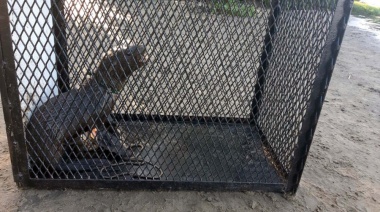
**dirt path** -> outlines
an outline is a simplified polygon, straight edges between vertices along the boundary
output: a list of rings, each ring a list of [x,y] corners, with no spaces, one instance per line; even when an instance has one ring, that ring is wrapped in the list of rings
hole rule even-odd
[[[253,192],[161,192],[141,191],[137,192],[119,191],[88,191],[58,190],[54,191],[34,190],[20,190],[15,186],[12,176],[2,111],[0,113],[0,211],[143,211],[254,211],[328,211],[379,211],[380,207],[380,77],[380,41],[372,33],[350,25],[347,30],[345,38],[326,100],[298,193],[295,197],[285,198],[281,194]]]

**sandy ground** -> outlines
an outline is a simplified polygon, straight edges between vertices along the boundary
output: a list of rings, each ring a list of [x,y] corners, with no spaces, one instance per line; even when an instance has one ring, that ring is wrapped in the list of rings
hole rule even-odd
[[[380,211],[380,77],[380,39],[376,38],[373,32],[355,27],[358,19],[352,18],[348,27],[323,110],[314,139],[298,193],[293,197],[284,197],[280,194],[256,192],[165,192],[143,191],[134,192],[122,191],[36,190],[22,190],[17,188],[12,178],[5,127],[3,120],[2,108],[0,114],[0,211],[275,211]]]

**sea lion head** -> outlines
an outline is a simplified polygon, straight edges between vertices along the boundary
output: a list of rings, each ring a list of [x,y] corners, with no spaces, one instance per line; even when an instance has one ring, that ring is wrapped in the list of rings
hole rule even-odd
[[[140,68],[146,64],[148,58],[146,54],[146,47],[142,45],[135,45],[137,46],[132,46],[128,48],[116,51],[116,56],[119,60],[121,62],[116,64],[120,65],[119,64],[123,66],[124,67],[126,66],[130,69],[123,69],[128,72],[127,75],[131,75],[133,71],[134,71]],[[127,71],[131,71],[130,73]]]
[[[148,59],[146,52],[146,47],[142,45],[137,45],[126,48],[121,47],[108,51],[101,61],[97,69],[94,74],[94,77],[98,84],[104,86],[108,89],[120,91],[121,90],[128,76],[132,75],[133,72],[142,67],[147,63]]]

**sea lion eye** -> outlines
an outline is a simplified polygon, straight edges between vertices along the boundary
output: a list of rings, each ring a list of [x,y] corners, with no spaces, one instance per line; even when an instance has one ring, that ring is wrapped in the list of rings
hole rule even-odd
[[[132,54],[132,52],[129,48],[125,53],[126,56],[131,56]]]

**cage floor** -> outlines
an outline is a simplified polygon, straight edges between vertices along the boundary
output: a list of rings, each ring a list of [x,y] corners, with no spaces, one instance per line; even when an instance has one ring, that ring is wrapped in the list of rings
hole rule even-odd
[[[123,121],[118,124],[125,134],[126,142],[133,143],[140,143],[145,146],[139,154],[144,160],[153,164],[160,168],[163,172],[162,177],[158,180],[165,181],[196,182],[224,182],[267,183],[274,184],[283,183],[274,168],[266,157],[261,142],[257,133],[251,125],[245,124],[229,124],[207,123],[203,124],[185,123],[157,122]]]
[[[165,183],[171,182],[182,183],[201,183],[208,182],[237,184],[238,183],[257,185],[272,184],[280,185],[284,183],[283,179],[277,174],[275,168],[267,157],[263,145],[255,128],[248,124],[236,123],[220,123],[216,122],[204,123],[182,122],[132,121],[121,120],[115,124],[121,140],[127,146],[133,144],[142,144],[142,148],[135,152],[135,156],[142,159],[144,165],[137,164],[131,165],[130,161],[116,161],[109,160],[108,164],[99,164],[87,171],[73,171],[72,167],[69,175],[50,178],[32,174],[31,178],[42,180],[66,179],[70,181],[74,180],[99,180],[126,182],[142,182],[147,180]],[[86,163],[92,160],[100,158],[89,158]],[[54,186],[53,182],[48,187]],[[76,168],[82,167],[83,163]]]

